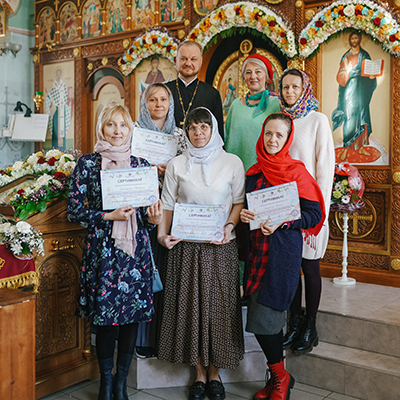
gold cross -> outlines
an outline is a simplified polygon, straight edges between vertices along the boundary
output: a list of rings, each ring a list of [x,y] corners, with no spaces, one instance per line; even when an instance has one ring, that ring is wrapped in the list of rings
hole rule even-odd
[[[54,0],[55,10],[56,11],[58,11],[58,8],[59,0]]]
[[[353,221],[353,227],[352,234],[354,235],[358,235],[358,221],[371,221],[373,220],[373,216],[371,215],[359,215],[358,213],[354,213],[349,215],[349,219],[352,219]]]

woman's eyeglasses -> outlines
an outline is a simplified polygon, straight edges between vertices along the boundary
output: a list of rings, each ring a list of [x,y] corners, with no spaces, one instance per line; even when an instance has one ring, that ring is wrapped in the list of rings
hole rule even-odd
[[[186,129],[186,130],[189,134],[193,134],[197,132],[198,129],[200,132],[204,132],[208,130],[207,129],[211,128],[209,127],[211,126],[205,123],[197,126],[191,125],[189,125]]]

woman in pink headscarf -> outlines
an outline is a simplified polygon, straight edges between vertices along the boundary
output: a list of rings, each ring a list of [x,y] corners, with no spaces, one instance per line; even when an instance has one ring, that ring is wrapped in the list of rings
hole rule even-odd
[[[151,278],[151,249],[148,231],[162,221],[162,205],[160,200],[147,208],[124,206],[110,212],[103,211],[102,204],[100,170],[133,168],[149,165],[147,161],[131,156],[132,120],[126,107],[114,104],[105,107],[99,117],[97,125],[97,141],[94,152],[80,157],[72,175],[68,203],[68,219],[87,228],[82,262],[77,315],[82,318],[87,318],[96,328],[96,349],[101,375],[99,400],[111,400],[114,393],[114,400],[127,400],[126,381],[135,346],[138,322],[150,320],[153,313],[153,296]],[[117,372],[113,382],[112,371],[114,364],[113,357],[117,333],[118,343]]]

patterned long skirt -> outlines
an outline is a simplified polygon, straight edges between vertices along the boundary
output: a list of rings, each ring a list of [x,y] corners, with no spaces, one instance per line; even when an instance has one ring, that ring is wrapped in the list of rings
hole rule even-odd
[[[236,239],[225,245],[215,245],[207,243],[180,242],[168,253],[164,271],[165,281],[159,337],[158,357],[163,360],[175,363],[189,363],[194,366],[200,362],[205,367],[212,363],[216,368],[233,369],[237,367],[244,354],[244,346],[241,309],[239,286],[239,266]]]

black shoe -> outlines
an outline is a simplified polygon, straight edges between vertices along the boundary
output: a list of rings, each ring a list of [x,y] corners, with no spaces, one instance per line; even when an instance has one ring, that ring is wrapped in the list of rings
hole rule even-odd
[[[189,400],[203,400],[205,399],[206,389],[206,385],[205,383],[200,381],[195,381],[191,386],[189,392]]]
[[[210,400],[221,400],[225,399],[225,390],[223,385],[222,382],[215,380],[211,380],[213,381],[208,382],[207,388],[208,396]]]
[[[319,341],[318,340],[318,335],[316,327],[316,317],[310,317],[306,316],[302,333],[299,339],[292,348],[293,353],[298,354],[305,354],[311,352],[314,347],[318,346]]]
[[[293,315],[291,314],[289,318],[287,330],[287,332],[284,337],[283,349],[288,349],[292,348],[300,337],[302,332],[303,325],[304,323],[303,314],[299,315]]]

